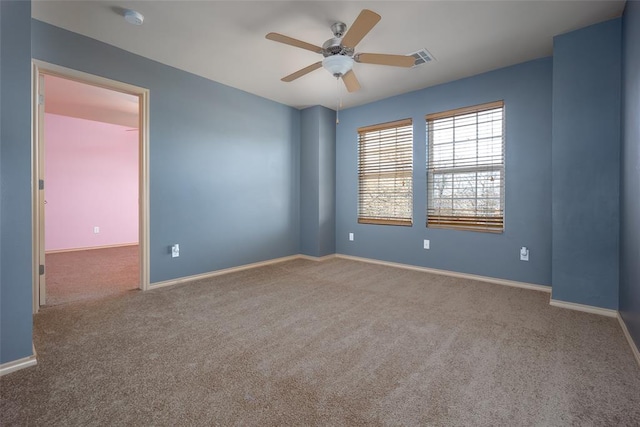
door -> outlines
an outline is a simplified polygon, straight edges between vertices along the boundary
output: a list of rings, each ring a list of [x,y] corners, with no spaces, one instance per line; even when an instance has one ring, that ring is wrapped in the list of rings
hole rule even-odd
[[[138,211],[139,231],[139,260],[140,290],[149,289],[149,255],[148,251],[149,239],[148,160],[149,90],[147,89],[100,77],[36,60],[33,60],[33,82],[34,88],[32,106],[33,144],[33,159],[32,224],[33,238],[32,242],[33,280],[33,312],[37,314],[39,307],[46,304],[45,227],[46,192],[45,169],[44,107],[45,103],[45,74],[50,74],[138,97],[139,159],[139,207]]]

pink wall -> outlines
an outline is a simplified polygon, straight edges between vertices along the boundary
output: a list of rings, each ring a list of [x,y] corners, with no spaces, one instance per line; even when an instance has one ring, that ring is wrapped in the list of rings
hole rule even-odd
[[[45,200],[45,250],[54,250],[138,243],[138,132],[122,126],[50,114],[45,114]],[[94,234],[94,226],[100,227],[99,234]]]

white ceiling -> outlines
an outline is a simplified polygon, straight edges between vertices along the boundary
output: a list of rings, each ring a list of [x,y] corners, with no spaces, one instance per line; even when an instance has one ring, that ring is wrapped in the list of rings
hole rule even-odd
[[[340,89],[344,108],[359,105],[529,60],[551,55],[553,36],[622,15],[624,0],[592,1],[480,1],[227,1],[74,1],[41,0],[32,2],[32,17],[102,41],[143,56],[242,90],[298,108],[314,105],[336,108],[336,80],[322,68],[290,83],[281,82],[280,78],[321,59],[321,55],[264,39],[267,32],[277,32],[317,45],[332,37],[329,26],[337,20],[350,25],[364,7],[381,14],[382,19],[356,48],[357,52],[408,54],[425,47],[436,58],[435,62],[410,69],[356,63],[353,68],[363,88],[358,92],[349,95],[341,84]],[[136,9],[146,17],[142,26],[129,25],[122,17],[122,8]]]

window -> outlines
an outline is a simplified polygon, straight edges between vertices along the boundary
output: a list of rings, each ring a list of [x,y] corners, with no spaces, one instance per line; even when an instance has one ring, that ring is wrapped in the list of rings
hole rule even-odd
[[[412,182],[413,164],[413,130],[411,118],[400,121],[365,127],[358,129],[359,164],[358,168],[359,180],[358,223],[412,226],[413,200]]]
[[[428,145],[427,178],[427,226],[432,227],[494,232],[502,232],[504,227],[504,105],[503,100],[491,103],[434,114],[426,116]]]

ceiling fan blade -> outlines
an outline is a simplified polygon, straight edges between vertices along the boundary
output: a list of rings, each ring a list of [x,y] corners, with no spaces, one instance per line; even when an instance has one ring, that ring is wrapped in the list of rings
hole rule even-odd
[[[354,92],[355,92],[359,90],[360,89],[360,85],[358,80],[353,70],[348,71],[345,75],[341,77],[349,93]]]
[[[322,53],[322,48],[318,46],[296,39],[277,33],[270,32],[265,36],[267,39],[300,48],[312,51],[316,53]]]
[[[415,63],[415,58],[412,56],[399,55],[383,54],[365,53],[361,53],[355,56],[356,62],[372,64],[393,66],[402,67],[412,67]]]
[[[311,72],[317,69],[322,67],[322,62],[320,61],[313,64],[295,72],[281,79],[282,81],[286,82],[290,82]]]
[[[381,16],[371,10],[363,9],[351,26],[341,41],[343,45],[350,48],[354,48],[380,20]]]

